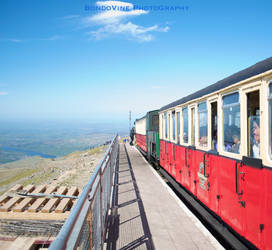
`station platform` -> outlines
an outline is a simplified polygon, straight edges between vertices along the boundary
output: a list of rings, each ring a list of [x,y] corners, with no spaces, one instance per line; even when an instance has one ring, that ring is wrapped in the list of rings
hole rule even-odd
[[[128,144],[120,144],[119,163],[116,170],[111,209],[111,213],[109,219],[109,226],[106,238],[104,249],[156,249],[160,250],[177,249],[210,249],[224,249],[210,233],[192,213],[187,208],[143,157],[135,147]]]

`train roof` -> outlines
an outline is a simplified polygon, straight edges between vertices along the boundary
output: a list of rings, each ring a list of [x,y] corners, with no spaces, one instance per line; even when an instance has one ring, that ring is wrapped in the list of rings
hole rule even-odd
[[[234,84],[246,79],[265,72],[272,69],[272,57],[270,57],[251,66],[230,76],[219,81],[194,93],[180,99],[162,107],[160,110],[161,111],[168,109],[181,104],[185,103],[189,101],[200,97],[214,92],[227,87]]]
[[[136,122],[145,118],[146,118],[146,115],[144,115],[144,116],[135,120],[135,122]]]
[[[146,113],[147,114],[142,117],[135,120],[135,122],[136,122],[142,119],[146,118],[146,115],[153,112],[159,112],[159,110],[153,110],[149,111]]]
[[[148,111],[146,115],[150,114],[151,113],[156,113],[157,112],[158,114],[159,110],[151,110],[153,111]]]

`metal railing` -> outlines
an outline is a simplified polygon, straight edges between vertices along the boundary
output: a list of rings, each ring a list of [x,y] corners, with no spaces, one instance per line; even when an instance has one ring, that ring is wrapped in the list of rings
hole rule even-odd
[[[113,182],[113,176],[117,160],[119,148],[118,137],[116,136],[110,145],[106,153],[97,166],[94,172],[91,176],[88,182],[78,200],[64,224],[61,230],[54,241],[52,243],[49,248],[50,250],[71,249],[103,249],[103,246],[106,232],[106,228],[105,226],[107,222],[110,203],[111,193]]]

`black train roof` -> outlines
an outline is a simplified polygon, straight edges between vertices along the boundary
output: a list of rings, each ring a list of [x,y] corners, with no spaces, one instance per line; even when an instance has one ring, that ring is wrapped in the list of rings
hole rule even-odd
[[[135,122],[136,122],[145,118],[146,118],[146,115],[144,115],[144,116],[135,120]]]
[[[150,113],[155,112],[159,112],[159,110],[152,110],[150,111],[149,111],[142,117],[135,120],[135,122],[136,122],[142,119],[146,118],[146,116]]]
[[[246,79],[262,73],[272,69],[272,57],[270,57],[251,66],[230,76],[198,91],[194,93],[180,99],[162,107],[160,110],[161,111],[165,110],[178,105],[185,103],[189,101],[200,97],[214,92]]]

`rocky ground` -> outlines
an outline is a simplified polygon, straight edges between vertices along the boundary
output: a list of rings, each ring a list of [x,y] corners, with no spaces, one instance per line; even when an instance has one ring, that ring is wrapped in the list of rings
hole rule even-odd
[[[53,159],[46,159],[38,157],[31,157],[5,164],[0,165],[0,195],[7,191],[17,183],[25,186],[29,184],[37,185],[42,184],[48,184],[60,186],[76,186],[82,190],[85,185],[91,176],[97,165],[105,153],[108,147],[108,145],[84,151],[75,152],[64,157]],[[14,235],[14,233],[10,235],[6,233],[0,233],[0,250],[13,249],[25,249],[25,243],[29,244],[37,240],[41,241],[42,240],[50,241],[54,240],[54,235],[45,237],[39,236],[35,238],[35,236]],[[37,224],[35,228],[49,227],[43,223],[50,223],[47,221],[24,221],[24,225],[21,221],[12,221],[12,222],[21,228],[29,223],[32,227],[34,222]],[[0,228],[4,226],[10,226],[11,221],[8,221],[2,220],[0,224]],[[56,225],[61,227],[64,221],[51,221],[50,224],[55,223]],[[41,246],[44,250],[47,246]]]
[[[108,146],[102,146],[100,147],[84,151],[75,152],[64,157],[53,159],[46,159],[38,157],[30,157],[17,161],[0,165],[0,195],[8,190],[17,183],[24,185],[33,184],[33,185],[46,184],[52,184],[62,186],[76,186],[82,189],[87,182],[99,161],[103,156]]]

